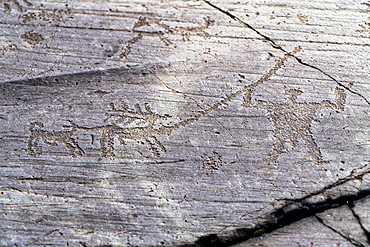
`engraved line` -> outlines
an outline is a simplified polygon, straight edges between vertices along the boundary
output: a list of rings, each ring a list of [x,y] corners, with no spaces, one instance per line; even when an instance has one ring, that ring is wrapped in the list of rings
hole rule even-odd
[[[241,19],[227,11],[217,6],[206,0],[202,0],[206,3],[215,9],[225,14],[242,25],[252,30],[267,41],[269,42],[272,47],[282,51],[285,53],[289,53],[288,52],[274,41],[274,40],[267,36],[263,34],[249,24],[241,20]],[[368,105],[370,105],[370,101],[364,96],[358,92],[357,92],[353,90],[349,87],[338,81],[338,80],[328,73],[324,71],[320,68],[302,61],[303,60],[299,58],[294,55],[293,56],[297,62],[303,65],[311,68],[320,72],[331,79],[332,81],[336,82],[339,86],[356,95],[360,97],[366,101]]]
[[[239,90],[222,99],[209,107],[204,109],[201,113],[194,117],[183,120],[178,123],[171,126],[163,126],[160,128],[174,129],[190,124],[198,120],[202,117],[215,110],[222,105],[230,101],[240,95],[244,93],[250,94],[251,90],[255,88],[266,81],[280,69],[289,58],[295,56],[293,55],[300,51],[300,47],[295,47],[291,53],[287,53],[275,63],[274,67],[272,68],[266,73],[259,78],[256,82],[246,86]],[[159,80],[161,79],[154,74]],[[181,93],[179,92],[175,90],[175,92]]]

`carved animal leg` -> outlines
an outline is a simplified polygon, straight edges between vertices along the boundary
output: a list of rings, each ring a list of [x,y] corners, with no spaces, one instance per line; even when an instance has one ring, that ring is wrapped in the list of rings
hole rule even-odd
[[[41,155],[42,153],[42,149],[38,144],[41,138],[44,139],[43,134],[44,136],[44,131],[40,129],[38,129],[44,127],[43,123],[39,122],[35,121],[37,122],[30,123],[29,129],[30,133],[30,136],[28,142],[28,153],[30,156],[34,156]],[[36,126],[39,127],[39,128],[36,128]]]
[[[307,149],[312,159],[315,164],[320,164],[329,163],[326,161],[324,161],[320,150],[317,145],[312,135],[310,134],[309,134],[302,136],[302,137],[305,143]]]
[[[149,138],[146,138],[145,140],[148,145],[150,150],[152,151],[153,155],[154,155],[158,157],[160,156],[160,154],[158,150],[158,149],[155,144],[151,142]]]
[[[75,147],[74,149],[77,156],[83,156],[84,152],[82,148],[78,145],[76,141],[72,139],[71,141],[74,147]]]
[[[289,139],[289,141],[292,147],[292,149],[295,149],[298,145],[299,141],[298,143],[298,140],[295,140]]]
[[[52,146],[58,146],[58,142],[57,140],[49,139],[48,137],[42,136],[42,139],[44,143],[49,145]]]
[[[166,148],[161,144],[155,136],[153,136],[151,137],[156,145],[160,148],[162,152],[166,152]]]
[[[120,135],[118,137],[118,141],[119,141],[121,145],[126,145],[125,138]]]
[[[284,146],[283,141],[279,139],[275,139],[275,141],[273,145],[273,148],[269,155],[264,160],[265,163],[270,164],[275,164],[279,156],[282,152],[284,150]]]
[[[29,155],[34,157],[42,154],[42,150],[40,146],[38,146],[38,142],[40,138],[38,137],[36,137],[31,134],[31,135],[28,141],[28,148],[27,150]]]
[[[252,90],[250,89],[246,89],[245,93],[244,91],[243,100],[244,102],[242,104],[243,107],[253,107],[253,105],[251,103],[251,98]]]
[[[346,95],[344,89],[340,88],[337,87],[335,90],[335,103],[338,110],[343,111],[344,111],[344,107],[346,102]]]
[[[108,157],[108,156],[112,157],[116,156],[114,154],[114,137],[111,132],[103,132],[101,136],[100,143],[101,155],[104,157]]]
[[[74,139],[71,138],[63,142],[67,149],[69,154],[70,155],[74,158],[76,158],[78,156],[82,157],[84,152]]]

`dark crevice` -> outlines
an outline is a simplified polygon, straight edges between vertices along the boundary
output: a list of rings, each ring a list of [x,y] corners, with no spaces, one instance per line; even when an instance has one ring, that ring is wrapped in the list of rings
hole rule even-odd
[[[358,170],[358,169],[354,169],[349,176],[339,179],[335,182],[326,186],[319,190],[315,192],[313,192],[299,199],[286,199],[286,201],[299,202],[307,199],[311,197],[316,196],[325,192],[326,191],[344,184],[350,181],[357,180],[362,180],[364,176],[370,173],[370,170],[367,170],[359,174],[355,175],[356,170]],[[363,166],[365,167],[359,168],[360,169],[367,167],[367,165]]]
[[[209,247],[213,246],[228,247],[272,232],[276,230],[309,217],[317,217],[316,215],[330,209],[334,209],[346,205],[353,208],[354,202],[370,196],[370,188],[367,188],[354,193],[342,195],[335,198],[324,195],[329,190],[342,185],[354,179],[362,179],[363,175],[370,173],[368,171],[356,176],[350,175],[350,178],[341,179],[334,183],[325,187],[318,191],[301,198],[287,201],[285,205],[267,215],[267,220],[264,222],[252,228],[239,228],[226,235],[221,237],[216,234],[207,235],[200,238],[194,243],[190,244],[181,245],[181,247]],[[326,198],[316,202],[312,202],[314,197],[321,194]],[[363,230],[366,236],[369,238],[370,234],[361,224]],[[351,239],[352,243],[358,244],[355,246],[364,246]],[[360,219],[357,215],[359,223]],[[341,237],[345,237],[342,233]]]
[[[262,37],[265,41],[269,42],[272,47],[281,51],[287,54],[291,54],[279,45],[271,38],[263,34],[252,26],[246,22],[241,20],[241,19],[227,11],[217,6],[206,0],[202,0],[206,3],[215,9],[230,17],[232,19],[236,21],[242,25],[252,30],[257,34]],[[298,63],[304,66],[309,67],[313,69],[318,71],[326,76],[336,83],[337,85],[358,96],[365,100],[368,105],[370,105],[370,101],[365,97],[361,94],[351,89],[347,86],[342,83],[341,83],[331,75],[316,66],[304,62],[294,54],[290,55],[295,58]]]
[[[359,247],[365,247],[364,245],[353,239],[343,234],[331,226],[327,224],[323,221],[323,219],[316,215],[315,214],[315,218],[323,225],[339,235],[345,239],[353,245]]]
[[[370,243],[370,233],[363,225],[359,216],[360,215],[357,215],[353,208],[355,206],[352,202],[351,204],[348,204],[349,209],[351,210],[352,214],[355,218],[363,231],[365,236],[366,236],[367,242],[369,245]]]

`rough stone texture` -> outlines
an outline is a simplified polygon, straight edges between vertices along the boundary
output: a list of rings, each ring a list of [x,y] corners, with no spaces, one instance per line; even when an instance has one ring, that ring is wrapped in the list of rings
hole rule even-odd
[[[370,96],[369,72],[370,2],[333,0],[301,2],[292,0],[254,1],[95,1],[58,1],[2,0],[0,4],[0,165],[0,246],[176,246],[320,246],[370,246],[369,200],[370,122],[369,114]]]

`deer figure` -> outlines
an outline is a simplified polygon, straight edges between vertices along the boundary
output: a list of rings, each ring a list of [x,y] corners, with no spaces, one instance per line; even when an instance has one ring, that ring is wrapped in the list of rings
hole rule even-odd
[[[160,152],[158,151],[166,152],[165,148],[155,136],[157,134],[162,134],[164,133],[156,121],[165,120],[171,117],[168,115],[163,115],[163,116],[153,112],[148,104],[144,104],[144,109],[138,104],[134,105],[135,110],[130,110],[125,101],[124,103],[123,101],[121,109],[117,109],[114,104],[110,104],[110,109],[107,114],[105,122],[113,120],[113,122],[103,126],[91,127],[85,127],[74,124],[76,128],[86,130],[101,131],[100,146],[101,155],[104,157],[114,157],[114,141],[116,137],[121,145],[125,145],[127,140],[131,140],[138,141],[142,143],[146,143],[154,155],[159,156]]]

